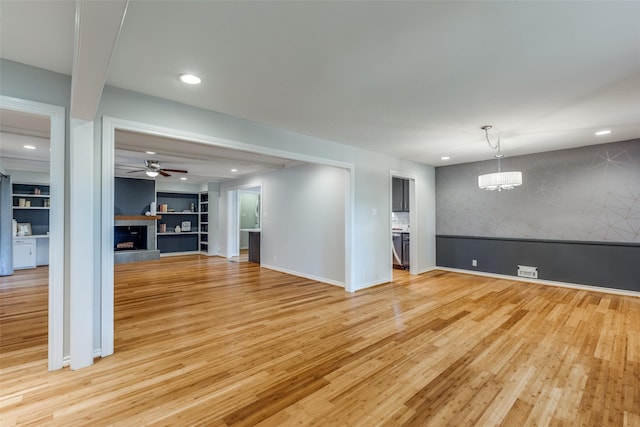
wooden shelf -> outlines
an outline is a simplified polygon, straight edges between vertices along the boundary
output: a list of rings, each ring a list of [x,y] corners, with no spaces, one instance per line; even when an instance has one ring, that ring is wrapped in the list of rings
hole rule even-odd
[[[199,212],[194,212],[188,211],[190,212],[158,212],[164,215],[197,215],[198,213]]]
[[[150,220],[148,221],[154,220],[158,220],[162,218],[162,216],[158,215],[154,216],[138,215],[118,215],[114,216],[115,221],[122,220]]]
[[[50,198],[50,195],[48,194],[43,194],[37,195],[33,194],[13,193],[12,195],[13,197],[32,198]]]

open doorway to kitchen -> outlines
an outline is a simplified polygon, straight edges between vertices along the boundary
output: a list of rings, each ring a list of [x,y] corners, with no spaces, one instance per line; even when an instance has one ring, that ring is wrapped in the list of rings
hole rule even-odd
[[[408,274],[417,274],[417,263],[416,226],[417,228],[415,177],[397,172],[392,171],[390,179],[390,198],[391,202],[390,217],[390,247],[391,271],[390,276],[395,280],[399,277]]]
[[[229,211],[228,216],[230,220],[228,223],[228,252],[227,256],[233,260],[240,262],[251,262],[260,263],[261,231],[261,226],[262,186],[249,184],[238,188],[232,189],[228,191],[228,207]]]
[[[64,180],[65,111],[63,107],[0,96],[0,171],[3,177],[0,199],[2,213],[0,239],[2,264],[0,282],[2,306],[1,345],[2,358],[8,363],[28,363],[48,360],[48,370],[63,368],[64,348]]]

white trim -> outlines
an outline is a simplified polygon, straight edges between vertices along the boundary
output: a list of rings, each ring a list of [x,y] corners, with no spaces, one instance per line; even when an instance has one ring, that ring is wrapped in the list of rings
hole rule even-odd
[[[284,273],[291,275],[308,279],[323,283],[341,287],[344,288],[345,286],[344,282],[337,281],[330,279],[324,278],[295,271],[269,265],[265,264],[261,264],[260,267]]]
[[[588,291],[634,297],[640,297],[640,292],[612,288],[581,284],[554,281],[539,279],[532,279],[515,276],[491,273],[478,271],[435,266],[432,270],[440,270],[458,273],[489,277],[500,279],[531,283],[543,285],[567,288]]]
[[[354,219],[355,205],[354,191],[355,187],[355,164],[349,169],[345,169],[349,176],[345,181],[345,210],[344,214],[345,230],[344,229],[345,237],[345,291],[354,293],[356,284],[355,275],[355,269],[353,265],[353,261],[356,257],[355,251],[355,247],[353,239],[355,227],[354,227],[355,217]]]
[[[409,180],[410,196],[410,205],[409,209],[410,223],[409,233],[410,237],[410,266],[409,271],[410,275],[416,275],[420,274],[418,270],[418,244],[417,244],[419,224],[417,220],[418,216],[417,185],[417,176],[394,170],[390,170],[389,179],[389,231],[390,235],[389,254],[392,250],[393,242],[392,220],[393,200],[392,194],[393,188],[393,178],[400,178]],[[389,262],[390,277],[393,277],[393,262],[390,255]]]
[[[422,269],[418,270],[417,273],[418,275],[433,271],[439,269],[439,267],[431,266],[433,267],[429,267]]]
[[[386,284],[393,282],[393,280],[392,275],[391,277],[366,283],[356,289],[355,289],[351,292],[354,292],[381,285]]]
[[[49,211],[50,221],[48,308],[48,370],[61,369],[64,365],[64,277],[65,231],[64,227],[65,211],[65,129],[66,125],[65,108],[58,106],[4,96],[0,95],[0,108],[40,115],[48,116],[50,121],[50,197],[53,202]]]
[[[101,352],[102,357],[113,354],[114,350],[114,259],[113,252],[114,204],[114,184],[115,124],[110,120],[103,117],[102,124],[102,174],[101,227],[102,244],[101,253]]]
[[[199,134],[137,122],[105,116],[102,119],[102,221],[101,276],[102,280],[101,305],[101,339],[102,357],[113,353],[114,327],[114,303],[113,296],[114,288],[113,265],[113,218],[115,129],[125,130],[178,139],[221,147],[278,157],[345,169],[350,173],[349,209],[345,209],[347,224],[345,231],[345,284],[340,284],[348,291],[352,293],[355,289],[352,264],[355,258],[354,247],[354,212],[355,164],[287,151]]]
[[[114,128],[154,135],[162,137],[169,137],[182,140],[243,151],[305,162],[337,167],[347,169],[353,169],[353,164],[345,162],[292,152],[256,145],[185,131],[121,119],[112,117],[104,116],[103,121],[108,123]]]

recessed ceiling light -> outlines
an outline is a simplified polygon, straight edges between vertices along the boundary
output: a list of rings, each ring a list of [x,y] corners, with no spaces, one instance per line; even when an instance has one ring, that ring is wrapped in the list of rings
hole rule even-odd
[[[154,155],[157,154],[155,151],[146,151],[146,154]]]
[[[25,149],[34,150],[37,148],[35,146],[31,145],[25,145],[23,146]]]
[[[595,133],[596,136],[600,136],[607,135],[612,133],[612,131],[608,129],[604,129],[596,132]]]
[[[180,180],[185,181],[187,180],[187,177],[180,177]]]
[[[192,85],[196,85],[201,83],[201,78],[193,74],[188,73],[184,73],[179,75],[178,78],[184,83]]]
[[[442,155],[441,160],[445,161],[443,160],[450,160],[450,156],[443,156]]]
[[[238,169],[234,169],[236,168],[229,170],[232,172],[238,172]]]

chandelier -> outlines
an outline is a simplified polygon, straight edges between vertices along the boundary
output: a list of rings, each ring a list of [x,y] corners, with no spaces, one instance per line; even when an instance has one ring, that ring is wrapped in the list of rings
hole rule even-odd
[[[500,140],[499,136],[496,143],[492,144],[487,133],[492,127],[491,125],[487,125],[480,128],[485,131],[486,140],[491,149],[497,149],[497,153],[495,157],[498,161],[498,172],[481,175],[478,178],[478,184],[480,189],[490,190],[492,191],[496,190],[500,191],[513,189],[513,188],[522,184],[522,173],[519,171],[515,171],[505,172],[501,171],[501,159],[505,156],[501,153]]]

